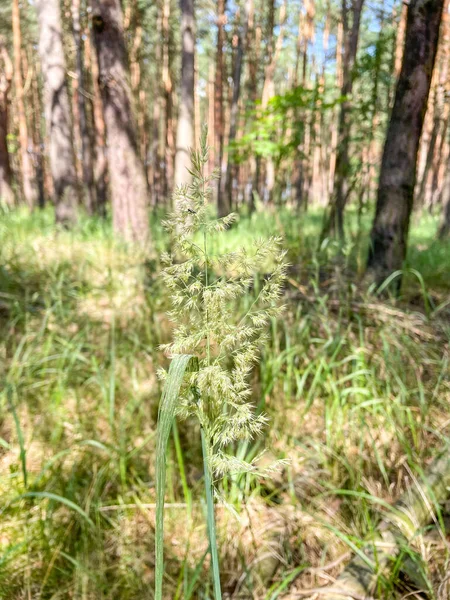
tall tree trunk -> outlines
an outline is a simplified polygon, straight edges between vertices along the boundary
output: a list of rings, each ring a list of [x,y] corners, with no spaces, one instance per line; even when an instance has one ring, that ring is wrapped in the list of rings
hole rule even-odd
[[[194,146],[194,123],[195,119],[194,112],[195,68],[195,44],[194,29],[195,25],[194,14],[194,0],[180,0],[181,12],[181,35],[182,45],[180,102],[177,129],[174,182],[176,186],[189,182],[191,177],[187,169],[190,165],[189,149]]]
[[[78,85],[78,110],[79,118],[77,123],[81,142],[81,149],[82,175],[86,209],[92,215],[95,211],[96,205],[94,184],[93,163],[91,139],[89,133],[86,111],[85,94],[85,83],[83,61],[82,40],[80,18],[80,0],[72,0],[73,33],[75,45],[75,56],[76,70]]]
[[[14,195],[12,187],[12,173],[10,163],[10,159],[7,145],[8,127],[9,99],[8,97],[11,85],[13,74],[13,67],[7,51],[4,39],[1,36],[0,41],[0,202],[4,202],[8,206],[14,205]]]
[[[169,204],[173,183],[175,149],[173,125],[173,87],[171,73],[171,59],[170,50],[171,32],[169,20],[170,20],[170,0],[164,0],[163,4],[162,25],[162,38],[163,42],[162,47],[163,52],[162,63],[162,75],[164,114],[164,125],[162,140],[163,150],[161,154],[164,158],[164,165],[165,169],[164,174],[163,188],[164,200]]]
[[[92,109],[94,125],[94,178],[96,210],[99,214],[105,216],[106,212],[107,194],[107,176],[108,164],[106,152],[105,136],[106,130],[104,119],[101,94],[99,83],[99,73],[98,62],[96,54],[91,52],[91,38],[89,30],[85,38],[85,52],[86,72],[90,72],[92,77]]]
[[[143,165],[140,159],[135,126],[132,111],[131,91],[127,77],[128,69],[126,47],[123,33],[122,12],[119,0],[93,0],[92,16],[94,43],[97,51],[99,70],[99,81],[103,104],[103,111],[105,120],[110,174],[114,231],[128,241],[145,243],[149,238],[147,188]]]
[[[442,116],[443,112],[443,102],[444,98],[440,95],[440,91],[437,86],[434,90],[434,96],[433,101],[429,107],[431,113],[430,118],[431,131],[424,145],[423,154],[423,166],[420,173],[418,168],[418,179],[420,183],[416,186],[416,206],[424,206],[427,198],[430,194],[430,179],[432,166],[434,162],[435,153],[443,122]]]
[[[130,55],[131,86],[135,104],[137,116],[137,121],[140,155],[141,159],[145,166],[147,160],[148,138],[148,118],[146,92],[142,85],[142,77],[141,60],[143,33],[142,21],[143,17],[142,11],[135,2],[133,7],[130,27],[134,33],[133,43],[131,44]],[[145,169],[147,184],[149,184],[147,170]]]
[[[215,68],[214,59],[210,58],[208,66],[207,94],[208,104],[208,114],[207,118],[208,128],[209,162],[209,170],[212,171],[215,167],[216,162],[215,135]]]
[[[274,21],[271,17],[272,34],[270,38],[270,43],[268,51],[269,57],[268,62],[266,66],[262,97],[261,108],[265,110],[271,97],[274,95],[274,77],[276,68],[283,44],[285,28],[285,24],[287,13],[287,0],[280,6],[279,28],[279,32],[275,46],[273,49],[273,31]],[[266,162],[266,188],[267,200],[271,202],[275,183],[275,167],[273,158],[269,156]]]
[[[22,74],[22,67],[21,52],[22,50],[19,0],[13,0],[12,5],[12,20],[14,55],[14,77],[17,108],[19,127],[19,137],[21,164],[22,184],[23,196],[26,203],[30,208],[35,206],[37,198],[37,189],[31,157],[29,151],[31,147],[28,136],[28,129],[25,110],[24,99],[24,92]]]
[[[219,169],[219,176],[217,184],[217,203],[219,216],[224,216],[229,212],[228,199],[225,194],[221,194],[222,163],[223,155],[224,133],[224,118],[223,95],[224,69],[223,47],[225,39],[224,25],[225,23],[225,0],[217,0],[217,39],[216,58],[215,81],[214,122],[216,167]]]
[[[415,193],[415,206],[431,206],[432,200],[438,187],[438,181],[434,176],[436,163],[438,158],[437,154],[442,155],[444,149],[441,144],[441,139],[445,140],[448,115],[448,104],[446,100],[448,72],[448,20],[448,0],[445,1],[435,66],[431,83],[430,98],[428,102],[421,139],[421,150],[422,160],[418,160],[417,175],[417,181]],[[428,135],[424,134],[426,130]]]
[[[364,196],[370,201],[372,196],[373,184],[375,177],[375,167],[379,153],[376,142],[375,133],[378,129],[379,121],[379,84],[383,58],[383,49],[384,13],[380,18],[378,38],[375,45],[373,84],[371,96],[371,109],[369,129],[366,134],[366,142],[363,151],[363,158],[361,184],[358,218],[358,236],[360,232],[360,222],[362,215],[362,211],[364,204]]]
[[[297,207],[302,207],[306,208],[311,189],[311,179],[312,167],[309,154],[312,129],[314,118],[313,114],[309,113],[304,106],[295,109],[295,122],[301,124],[298,149],[300,155],[296,157],[294,165],[294,188]],[[301,85],[304,90],[311,89],[310,84],[307,78],[308,70],[308,48],[314,37],[314,31],[315,3],[311,0],[306,0],[304,7],[305,12],[300,11],[297,37],[296,64],[294,74],[295,87],[298,85],[300,58],[301,60]]]
[[[41,60],[44,85],[44,100],[46,123],[48,129],[50,166],[53,182],[56,221],[67,225],[75,221],[78,194],[72,133],[72,123],[68,91],[66,81],[66,72],[62,36],[62,27],[59,0],[38,0],[37,5],[39,25],[39,49]]]
[[[343,80],[341,91],[341,95],[344,99],[341,105],[339,115],[337,148],[333,199],[330,212],[324,226],[322,237],[331,234],[338,234],[342,240],[344,236],[344,211],[349,192],[348,183],[350,172],[349,164],[350,160],[349,153],[351,121],[351,96],[353,88],[354,70],[358,45],[362,9],[365,0],[352,0],[351,12],[352,16],[352,27],[349,26],[349,8],[346,0],[342,0],[342,12],[344,45],[343,66],[342,70]]]
[[[442,196],[446,167],[449,156],[448,131],[450,112],[450,103],[444,101],[450,95],[450,70],[449,66],[450,50],[450,19],[449,10],[450,0],[445,0],[442,18],[440,33],[441,62],[440,81],[441,86],[443,103],[442,120],[442,126],[440,129],[440,135],[437,146],[437,151],[434,156],[432,174],[431,195],[428,207],[430,212]]]
[[[237,36],[236,54],[235,59],[233,77],[233,91],[231,103],[230,118],[230,126],[228,143],[231,147],[236,138],[239,112],[239,103],[241,87],[241,81],[244,50],[244,44],[247,38],[252,0],[246,0],[245,8],[244,27],[239,29]],[[236,176],[236,165],[232,153],[228,152],[228,156],[226,176],[225,192],[227,196],[227,202],[230,209],[233,205],[233,186]]]
[[[161,116],[164,111],[164,93],[161,82],[162,72],[163,50],[163,43],[158,43],[155,49],[155,75],[154,84],[152,87],[152,101],[153,109],[151,117],[151,140],[149,156],[148,178],[150,185],[151,205],[156,206],[161,202],[163,194],[162,193],[163,183],[162,162],[163,162],[160,136],[161,124]],[[158,5],[156,19],[156,32],[159,39],[162,37],[162,11]]]
[[[33,73],[31,84],[33,109],[31,112],[31,120],[33,147],[33,154],[35,169],[38,194],[38,204],[39,208],[44,208],[45,204],[45,180],[43,131],[42,112],[42,100],[40,90],[40,62],[30,42],[27,49],[28,63],[32,65]]]
[[[398,26],[396,38],[395,43],[395,51],[394,55],[395,59],[394,66],[394,73],[397,80],[400,75],[402,64],[403,55],[405,40],[405,35],[407,18],[408,8],[408,2],[403,0],[402,3],[400,18]]]
[[[254,0],[251,0],[249,8],[249,21],[246,48],[247,46],[248,68],[248,77],[246,86],[248,99],[248,104],[250,109],[254,109],[258,98],[258,67],[260,62],[262,30],[259,24],[255,26],[255,14]],[[259,166],[259,162],[252,152],[249,161],[247,180],[247,199],[250,212],[254,211],[255,205],[255,192],[257,192],[257,186]]]
[[[331,121],[330,145],[331,147],[329,163],[329,168],[328,191],[330,197],[333,193],[333,187],[336,171],[337,143],[338,145],[338,118],[337,107],[334,107],[332,112]],[[344,35],[342,23],[340,21],[337,28],[336,59],[336,81],[338,89],[342,89],[343,79],[342,65],[343,63],[343,39]]]
[[[368,259],[368,270],[378,284],[393,272],[401,268],[406,255],[408,230],[413,203],[413,198],[416,175],[417,156],[438,42],[440,24],[444,0],[411,0],[408,10],[402,68],[397,85],[394,105],[389,125],[383,153],[378,192],[376,211],[371,234],[371,242]],[[401,279],[397,279],[397,290]]]
[[[75,167],[77,182],[83,182],[82,159],[82,154],[80,130],[79,96],[79,80],[75,73],[70,79],[70,83],[69,96],[71,104],[71,111],[73,126],[72,134],[75,160]]]
[[[201,120],[201,102],[199,96],[199,71],[198,52],[196,47],[194,42],[194,148],[198,148],[200,140],[202,127]],[[204,83],[208,86],[208,80]],[[195,43],[195,35],[194,37],[194,41]]]

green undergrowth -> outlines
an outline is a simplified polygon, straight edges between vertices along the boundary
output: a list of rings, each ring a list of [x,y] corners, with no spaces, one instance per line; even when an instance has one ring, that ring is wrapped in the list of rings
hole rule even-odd
[[[252,473],[226,476],[218,482],[217,530],[224,597],[276,600],[332,581],[375,528],[386,508],[415,480],[420,481],[423,468],[448,441],[449,365],[449,286],[450,244],[436,241],[436,220],[429,216],[414,219],[402,299],[395,301],[367,295],[359,282],[365,249],[357,243],[356,215],[349,213],[349,242],[338,260],[333,242],[316,249],[322,214],[313,212],[297,215],[282,209],[278,214],[259,212],[241,218],[211,252],[230,251],[259,237],[283,234],[292,266],[284,294],[285,316],[271,322],[269,340],[251,377],[252,399],[258,411],[267,413],[270,422],[259,441],[236,444],[234,451],[239,459],[249,461],[266,448],[266,460],[289,459],[289,463],[277,477],[266,480]],[[50,209],[30,215],[20,210],[0,216],[0,498],[0,597],[7,599],[107,599],[135,600],[151,598],[154,583],[155,469],[155,434],[160,387],[155,370],[168,365],[157,348],[171,339],[171,326],[165,316],[169,302],[161,282],[159,255],[169,244],[154,217],[155,246],[148,253],[136,252],[114,242],[108,223],[83,217],[74,231],[56,231]],[[173,430],[168,447],[165,525],[166,599],[212,599],[205,528],[200,434],[197,423],[188,419],[184,426]],[[407,550],[431,597],[446,599],[445,575],[448,556],[444,531],[445,506],[430,525],[419,531]],[[399,599],[415,587],[398,565],[384,582],[381,597]],[[265,272],[253,274],[256,288],[264,281]],[[366,233],[370,222],[369,214],[363,220]]]

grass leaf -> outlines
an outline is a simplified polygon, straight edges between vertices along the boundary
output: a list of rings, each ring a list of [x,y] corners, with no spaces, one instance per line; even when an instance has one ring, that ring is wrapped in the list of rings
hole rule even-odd
[[[91,527],[95,527],[93,522],[85,511],[78,505],[69,499],[54,493],[45,491],[43,492],[27,492],[16,497],[10,504],[25,498],[40,498],[44,499],[53,500],[62,504],[63,504],[83,517]]]
[[[176,405],[180,389],[186,371],[194,371],[198,369],[198,359],[190,355],[176,355],[172,359],[160,402],[158,414],[157,437],[156,476],[156,532],[155,547],[156,557],[155,580],[155,600],[162,600],[162,585],[164,569],[163,558],[164,541],[163,537],[164,503],[166,471],[166,449],[173,422]]]

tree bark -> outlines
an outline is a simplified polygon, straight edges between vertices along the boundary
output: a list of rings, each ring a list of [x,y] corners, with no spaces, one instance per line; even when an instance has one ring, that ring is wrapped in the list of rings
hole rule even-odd
[[[41,60],[44,85],[44,105],[46,125],[48,130],[50,167],[54,186],[54,198],[56,221],[66,225],[72,224],[76,218],[76,210],[78,199],[78,191],[72,133],[72,123],[68,91],[66,81],[66,72],[62,36],[62,27],[59,0],[38,0],[37,5],[39,28],[39,49]]]
[[[275,46],[273,48],[274,31],[274,15],[271,16],[271,21],[270,25],[272,29],[268,51],[269,56],[265,71],[265,76],[263,88],[261,106],[262,110],[266,110],[270,99],[274,94],[274,79],[275,71],[279,58],[283,44],[285,29],[285,24],[287,13],[287,0],[280,6],[279,27],[279,32]],[[271,201],[275,184],[275,167],[273,159],[270,155],[266,162],[266,193],[267,201]],[[271,3],[271,11],[275,7]]]
[[[174,182],[177,187],[190,182],[191,177],[187,169],[190,165],[190,158],[189,149],[194,146],[194,123],[195,119],[194,112],[195,66],[195,40],[194,31],[195,27],[194,12],[194,0],[180,0],[181,14],[181,37],[182,45],[180,102],[177,129]]]
[[[143,244],[147,241],[149,236],[147,186],[143,165],[140,159],[135,126],[132,113],[131,89],[127,77],[128,69],[126,47],[123,32],[122,10],[119,0],[93,0],[92,9],[93,38],[98,57],[100,90],[102,95],[109,163],[114,231],[126,240]]]
[[[378,284],[395,271],[401,268],[406,255],[408,233],[416,176],[417,155],[434,65],[439,35],[439,30],[444,0],[411,0],[408,10],[402,68],[397,85],[394,105],[389,125],[383,153],[378,192],[376,211],[371,234],[371,242],[368,259],[368,270]],[[400,284],[399,277],[396,284],[398,291]]]
[[[343,99],[339,114],[334,189],[332,204],[322,232],[322,238],[330,234],[337,234],[342,240],[344,236],[344,209],[349,195],[348,180],[350,173],[350,158],[349,153],[351,121],[351,95],[353,90],[354,70],[358,45],[361,17],[364,0],[352,0],[351,12],[353,21],[350,30],[349,23],[349,8],[346,0],[342,0],[342,12],[344,47],[342,70],[342,82],[341,95]]]
[[[245,18],[243,28],[239,28],[237,35],[237,43],[235,60],[233,78],[233,91],[231,103],[230,118],[230,127],[228,141],[230,147],[236,138],[239,112],[239,103],[241,88],[241,81],[244,52],[244,43],[247,39],[247,35],[249,26],[249,21],[252,8],[252,0],[246,0],[245,9]],[[233,205],[233,185],[236,178],[236,167],[232,153],[228,152],[228,156],[226,176],[225,191],[227,198],[227,202],[230,209]]]
[[[171,61],[170,44],[172,35],[170,25],[170,0],[164,0],[163,4],[162,23],[162,49],[163,53],[162,60],[162,74],[164,114],[164,132],[161,139],[163,147],[161,154],[164,158],[164,169],[163,192],[164,200],[166,204],[170,204],[170,197],[173,187],[175,146],[173,120],[174,105],[173,100],[173,86],[171,72]]]
[[[95,150],[94,155],[94,178],[96,210],[100,215],[105,216],[106,212],[107,194],[108,190],[107,181],[108,163],[107,159],[105,137],[106,128],[104,120],[102,102],[99,81],[99,73],[98,62],[96,54],[91,52],[91,37],[89,32],[86,32],[85,45],[85,50],[86,72],[90,72],[92,77],[92,107],[94,126],[94,146]]]
[[[395,51],[394,55],[395,59],[394,66],[394,74],[397,80],[400,75],[402,64],[403,54],[405,39],[406,23],[407,19],[408,7],[408,1],[403,0],[402,3],[400,18],[398,26],[396,38],[395,43]]]
[[[225,0],[217,0],[217,37],[216,60],[215,76],[214,97],[214,122],[216,166],[219,173],[217,184],[217,204],[219,216],[225,216],[229,211],[228,200],[225,194],[221,194],[222,163],[223,155],[224,133],[224,118],[223,95],[224,68],[223,47],[225,39],[224,25],[225,23]]]
[[[80,0],[72,0],[73,33],[75,45],[75,56],[76,70],[78,85],[78,123],[77,123],[81,145],[81,155],[83,187],[86,208],[89,214],[93,214],[96,210],[96,205],[94,181],[93,166],[92,147],[87,120],[85,97],[85,90],[83,60],[82,41],[80,19]]]
[[[45,190],[45,184],[44,147],[42,131],[42,116],[43,108],[40,90],[40,62],[30,42],[27,49],[28,62],[33,71],[31,86],[33,108],[31,112],[31,123],[33,146],[33,155],[38,195],[38,204],[39,208],[44,208],[46,195]]]
[[[379,85],[380,77],[383,61],[383,48],[384,14],[381,13],[379,28],[379,34],[375,46],[374,61],[373,84],[371,96],[371,106],[369,130],[366,133],[366,143],[363,152],[361,187],[359,195],[358,220],[358,237],[361,232],[361,220],[363,207],[365,203],[364,198],[369,202],[372,197],[373,185],[376,180],[375,173],[376,166],[379,155],[379,149],[377,146],[375,134],[378,129],[379,123]]]
[[[161,83],[162,75],[163,49],[163,44],[159,43],[155,49],[155,76],[152,92],[152,97],[153,111],[151,119],[151,139],[149,157],[149,168],[148,179],[150,183],[151,197],[152,206],[156,206],[162,201],[163,195],[163,172],[162,168],[163,158],[163,151],[161,147],[161,116],[164,111],[163,100],[164,94]],[[158,5],[156,19],[156,31],[158,38],[162,38],[162,11]]]
[[[9,123],[9,94],[13,73],[13,67],[7,51],[4,39],[0,37],[0,202],[4,203],[8,206],[14,205],[14,193],[12,187],[12,173],[10,163],[10,159],[7,144],[7,139]]]
[[[12,5],[12,20],[14,55],[14,78],[19,128],[19,138],[23,196],[26,203],[31,209],[35,206],[37,198],[37,189],[34,171],[29,151],[31,147],[28,136],[28,129],[25,111],[21,53],[22,50],[19,0],[13,0]]]

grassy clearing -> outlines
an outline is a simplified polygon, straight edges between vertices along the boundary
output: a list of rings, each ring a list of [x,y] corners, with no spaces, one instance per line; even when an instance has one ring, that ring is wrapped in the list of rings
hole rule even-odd
[[[0,222],[0,354],[1,358],[0,481],[2,527],[0,533],[0,598],[53,598],[138,600],[152,597],[154,569],[155,431],[160,386],[154,374],[164,359],[157,346],[170,340],[170,327],[164,315],[169,302],[160,282],[158,253],[166,244],[155,221],[156,249],[146,258],[114,243],[107,223],[84,220],[74,232],[55,232],[51,211],[29,215],[22,211],[3,215]],[[450,387],[448,377],[450,245],[435,241],[436,222],[430,217],[416,220],[412,233],[404,298],[395,304],[366,296],[346,276],[346,271],[361,273],[363,250],[350,243],[344,263],[335,259],[332,246],[315,251],[321,214],[295,216],[284,211],[277,215],[257,213],[251,221],[243,217],[215,250],[230,249],[277,232],[283,232],[293,266],[286,292],[287,311],[283,320],[272,323],[270,340],[251,382],[256,406],[270,415],[270,425],[262,442],[236,447],[237,455],[250,460],[265,445],[269,458],[290,458],[290,464],[276,480],[261,480],[249,474],[226,478],[219,484],[223,502],[216,512],[225,597],[267,599],[301,597],[295,594],[331,582],[381,519],[385,503],[395,499],[448,440]],[[197,425],[191,422],[170,440],[167,475],[165,551],[167,566],[165,585],[167,599],[212,598],[204,520],[201,450]],[[418,532],[410,549],[413,561],[432,597],[446,599],[445,569],[448,556],[443,529],[446,514],[437,514],[436,524]],[[382,598],[402,597],[409,590],[407,577],[394,568],[392,579],[385,581]]]

